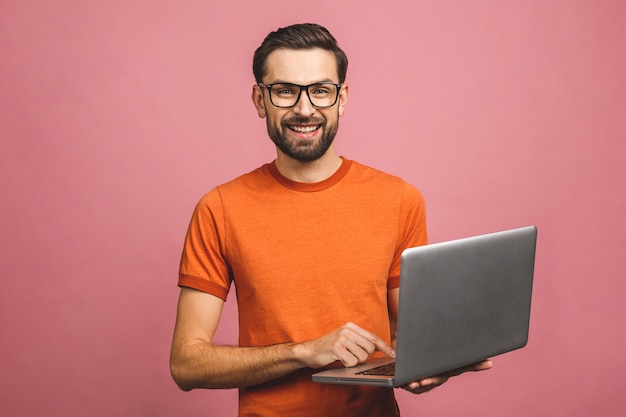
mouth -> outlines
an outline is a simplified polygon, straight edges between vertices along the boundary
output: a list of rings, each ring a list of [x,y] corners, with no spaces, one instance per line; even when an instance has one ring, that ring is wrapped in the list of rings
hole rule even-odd
[[[323,126],[324,126],[325,120],[318,118],[302,118],[294,117],[289,119],[283,120],[283,127],[294,133],[301,138],[307,139],[316,136]]]
[[[321,125],[287,125],[286,127],[290,130],[297,133],[304,134],[309,134],[314,132],[321,128]]]

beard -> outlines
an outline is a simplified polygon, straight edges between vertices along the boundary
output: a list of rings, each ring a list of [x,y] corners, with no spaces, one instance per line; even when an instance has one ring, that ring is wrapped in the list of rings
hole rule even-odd
[[[280,129],[270,124],[269,117],[267,120],[267,126],[268,134],[273,142],[281,152],[294,159],[301,162],[311,162],[320,158],[325,154],[332,144],[338,129],[338,121],[333,124],[327,124],[326,118],[322,117],[310,118],[295,117],[281,121]],[[289,124],[316,124],[321,125],[319,129],[323,129],[322,134],[319,139],[313,139],[289,140],[286,133],[289,129]]]

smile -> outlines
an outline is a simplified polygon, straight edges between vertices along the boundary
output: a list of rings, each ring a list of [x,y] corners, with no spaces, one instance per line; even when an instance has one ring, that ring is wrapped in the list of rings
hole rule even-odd
[[[295,132],[302,133],[309,133],[313,132],[317,130],[321,127],[321,125],[318,125],[314,126],[288,126],[289,129]]]

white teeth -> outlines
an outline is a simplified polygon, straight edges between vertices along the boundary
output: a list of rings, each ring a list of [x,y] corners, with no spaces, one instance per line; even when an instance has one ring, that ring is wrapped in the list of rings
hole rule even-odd
[[[320,127],[316,126],[310,126],[306,127],[296,126],[292,126],[289,128],[297,132],[303,133],[307,133],[312,132],[318,129]]]

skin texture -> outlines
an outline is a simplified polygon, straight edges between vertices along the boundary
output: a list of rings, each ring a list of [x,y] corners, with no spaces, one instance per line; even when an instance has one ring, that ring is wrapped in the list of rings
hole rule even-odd
[[[335,330],[319,338],[301,343],[292,343],[261,347],[216,346],[212,341],[223,310],[224,301],[210,294],[187,288],[181,288],[170,358],[170,367],[173,378],[183,391],[198,388],[230,388],[251,386],[269,381],[305,367],[318,368],[339,360],[348,367],[365,362],[376,350],[395,358],[395,338],[399,289],[390,290],[388,296],[392,341],[389,346],[379,337],[352,323],[346,323]],[[336,154],[333,142],[340,117],[344,114],[349,94],[348,86],[344,84],[340,90],[338,102],[331,108],[315,109],[304,92],[296,106],[289,108],[277,108],[271,105],[267,91],[254,84],[252,91],[252,101],[260,118],[266,118],[268,133],[276,145],[277,153],[276,166],[285,177],[297,182],[319,182],[331,176],[342,164],[341,158]],[[306,85],[322,81],[338,82],[336,63],[332,54],[321,49],[299,50],[280,49],[268,55],[264,83],[287,82]],[[451,377],[469,371],[490,369],[491,361],[484,362],[412,383],[403,388],[415,393],[427,392],[447,381]],[[301,131],[312,126],[317,128],[312,131]]]
[[[337,129],[339,119],[344,113],[348,101],[349,91],[348,85],[344,84],[340,91],[338,101],[333,107],[318,109],[313,106],[304,92],[296,105],[287,109],[274,107],[270,102],[267,91],[255,85],[252,92],[252,100],[259,116],[266,119],[269,135],[282,134],[282,139],[292,147],[300,149],[300,153],[312,152],[311,150],[319,147],[324,135],[334,135]],[[282,81],[305,85],[321,81],[339,82],[334,56],[330,52],[319,49],[303,50],[291,50],[279,49],[269,55],[266,64],[267,71],[263,81],[267,84]],[[319,182],[329,177],[341,166],[341,160],[335,151],[334,144],[330,143],[325,153],[315,160],[304,161],[289,155],[277,147],[277,167],[284,176],[297,182]],[[289,129],[284,125],[294,124],[300,127],[318,125],[323,119],[324,122],[316,132],[300,134]],[[309,120],[309,122],[292,123],[295,120]]]

